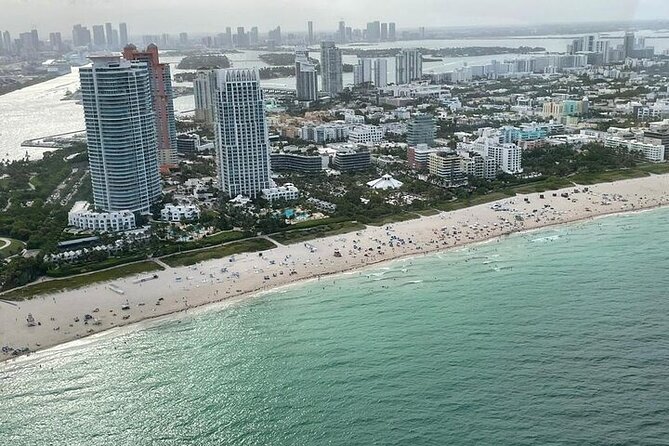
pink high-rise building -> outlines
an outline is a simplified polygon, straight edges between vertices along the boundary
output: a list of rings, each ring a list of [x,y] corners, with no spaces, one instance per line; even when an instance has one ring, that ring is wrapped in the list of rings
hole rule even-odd
[[[123,49],[123,56],[126,60],[146,62],[150,75],[152,92],[156,121],[158,148],[158,161],[162,171],[177,165],[176,148],[176,128],[173,101],[173,91],[171,81],[171,76],[169,64],[159,63],[158,47],[154,44],[149,44],[145,51],[139,51],[134,45],[130,44]]]

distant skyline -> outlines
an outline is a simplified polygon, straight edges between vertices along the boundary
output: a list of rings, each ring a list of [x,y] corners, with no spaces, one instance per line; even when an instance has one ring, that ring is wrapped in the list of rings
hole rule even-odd
[[[669,19],[669,0],[558,0],[543,1],[529,0],[416,0],[409,3],[405,0],[362,1],[356,0],[247,0],[243,2],[222,2],[218,0],[140,0],[0,0],[0,30],[7,29],[14,34],[36,28],[42,33],[57,31],[69,33],[74,24],[92,25],[107,22],[127,22],[130,34],[178,33],[183,31],[193,33],[219,33],[227,26],[258,26],[263,33],[279,24],[284,31],[305,31],[307,21],[312,19],[316,32],[334,31],[340,19],[354,28],[363,28],[367,22],[377,20],[397,23],[399,28],[465,26],[522,26],[555,23]]]

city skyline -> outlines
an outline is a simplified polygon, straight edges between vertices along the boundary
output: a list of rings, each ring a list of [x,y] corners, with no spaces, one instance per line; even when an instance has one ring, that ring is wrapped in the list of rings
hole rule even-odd
[[[316,32],[336,32],[340,20],[356,28],[364,28],[369,21],[398,22],[398,28],[484,26],[519,26],[566,23],[576,23],[597,22],[655,20],[659,17],[669,16],[669,4],[660,0],[623,0],[614,5],[602,0],[596,0],[585,3],[574,0],[566,0],[557,4],[543,4],[539,10],[531,0],[520,0],[510,4],[489,0],[473,0],[466,3],[450,1],[422,0],[407,10],[404,2],[393,0],[383,3],[383,10],[374,2],[361,3],[350,0],[339,0],[333,4],[320,1],[293,0],[269,4],[253,0],[237,5],[223,5],[207,0],[193,0],[186,9],[176,2],[145,1],[140,4],[126,1],[90,0],[70,0],[73,9],[67,9],[46,0],[5,0],[9,4],[3,10],[4,20],[0,27],[14,33],[33,28],[46,32],[67,32],[76,23],[97,24],[127,22],[131,29],[146,33],[165,32],[169,30],[193,32],[220,32],[221,23],[209,20],[212,15],[225,13],[225,26],[258,26],[262,33],[281,25],[285,32],[306,32],[308,21],[312,21]],[[342,14],[338,11],[355,11],[355,13]],[[292,11],[300,11],[299,17]]]

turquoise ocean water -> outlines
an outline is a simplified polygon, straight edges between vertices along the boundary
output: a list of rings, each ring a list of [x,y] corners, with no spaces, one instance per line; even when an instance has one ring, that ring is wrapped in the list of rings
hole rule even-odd
[[[309,282],[234,304],[142,326],[0,366],[0,445],[37,445],[446,445],[656,445],[669,443],[669,208],[526,233],[456,251],[390,263],[360,272]]]

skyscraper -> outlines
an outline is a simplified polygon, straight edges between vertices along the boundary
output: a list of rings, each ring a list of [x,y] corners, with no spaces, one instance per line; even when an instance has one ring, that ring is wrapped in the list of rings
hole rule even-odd
[[[248,45],[248,39],[244,29],[244,27],[237,27],[237,31],[236,38],[237,39],[236,44],[239,47],[247,47]]]
[[[12,40],[9,31],[4,31],[2,35],[5,49],[8,53],[11,53],[14,48],[12,44]]]
[[[249,45],[254,46],[258,45],[259,41],[259,34],[258,27],[252,27],[249,34]]]
[[[59,51],[63,48],[62,41],[62,37],[60,32],[54,32],[49,34],[49,42],[50,48],[54,51]]]
[[[366,36],[366,40],[370,42],[376,42],[380,41],[381,35],[381,29],[379,21],[375,21],[367,23]]]
[[[125,47],[129,42],[128,38],[127,25],[125,22],[119,24],[119,32],[120,42],[119,40],[120,47]]]
[[[138,51],[134,45],[129,45],[124,48],[123,57],[127,60],[134,60],[146,63],[150,78],[151,89],[154,105],[158,147],[158,161],[161,168],[168,168],[176,165],[176,126],[173,102],[173,94],[169,64],[159,63],[158,47],[154,44],[150,44],[145,51]]]
[[[226,39],[226,45],[231,48],[232,46],[233,48],[233,40],[232,31],[231,27],[226,27],[226,33],[225,31]]]
[[[340,43],[346,43],[346,29],[345,22],[343,21],[339,21],[338,28],[337,37],[337,41]]]
[[[635,48],[635,36],[634,32],[626,32],[624,36],[623,47],[624,58],[633,57],[633,53]]]
[[[95,208],[107,211],[129,210],[133,212],[149,212],[149,207],[160,198],[160,181],[158,169],[155,115],[152,100],[150,74],[145,64],[124,60],[117,56],[91,57],[93,64],[79,70],[86,127],[90,170]]]
[[[295,54],[296,93],[298,101],[316,101],[318,98],[318,90],[316,66],[308,60],[308,50],[303,47],[297,47]]]
[[[258,70],[244,69],[220,69],[214,71],[215,81],[214,101],[215,105],[215,142],[219,175],[219,185],[231,198],[240,195],[256,198],[263,189],[271,187],[268,127],[265,114],[264,96],[260,87]]]
[[[195,120],[209,126],[213,125],[214,121],[214,111],[213,96],[215,76],[213,70],[199,70],[193,82],[195,106]]]
[[[371,83],[373,80],[372,68],[373,66],[373,60],[369,58],[358,58],[357,64],[354,68],[354,85],[361,85],[367,83]]]
[[[376,87],[379,88],[387,86],[387,60],[384,58],[378,58],[374,60],[373,70],[374,72],[374,78],[373,82]]]
[[[103,25],[92,25],[93,35],[93,45],[97,48],[104,48],[106,44],[105,33]]]
[[[381,23],[380,36],[380,40],[383,41],[387,41],[388,39],[388,24],[386,23]]]
[[[322,91],[326,92],[330,97],[334,97],[343,91],[343,78],[342,73],[343,71],[341,51],[335,45],[333,41],[325,41],[321,43],[321,61]]]
[[[307,42],[308,44],[312,44],[314,41],[313,23],[312,21],[308,21],[308,38]]]
[[[422,55],[417,49],[402,49],[395,59],[396,61],[396,84],[406,84],[416,80],[420,80],[422,77]]]
[[[181,32],[179,35],[179,45],[183,47],[188,45],[188,34],[185,32]]]
[[[105,24],[105,28],[106,44],[108,49],[114,48],[113,35],[112,24],[108,22],[106,23]]]
[[[395,41],[396,39],[396,25],[394,22],[390,22],[388,25],[388,40],[391,41]]]

